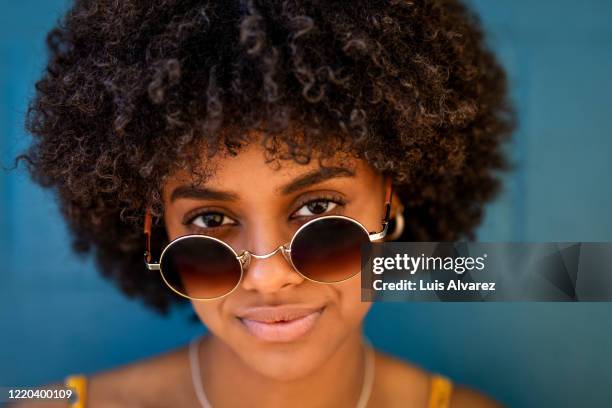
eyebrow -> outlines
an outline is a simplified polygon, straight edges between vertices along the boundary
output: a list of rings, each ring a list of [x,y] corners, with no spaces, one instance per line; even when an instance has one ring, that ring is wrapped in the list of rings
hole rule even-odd
[[[329,179],[340,177],[354,177],[355,174],[353,170],[343,167],[326,167],[321,169],[315,170],[299,177],[278,189],[282,194],[287,195],[313,185],[320,183]],[[239,197],[235,193],[208,188],[188,185],[182,185],[174,189],[170,197],[171,203],[181,198],[188,199],[211,200],[226,201],[238,201]]]
[[[171,197],[171,203],[181,198],[205,200],[234,201],[238,201],[238,196],[233,193],[207,188],[184,185],[185,186],[180,186],[173,190]]]
[[[343,167],[325,167],[308,173],[296,179],[280,188],[282,194],[286,195],[305,188],[322,182],[332,178],[343,177],[354,177],[355,175],[353,170]]]

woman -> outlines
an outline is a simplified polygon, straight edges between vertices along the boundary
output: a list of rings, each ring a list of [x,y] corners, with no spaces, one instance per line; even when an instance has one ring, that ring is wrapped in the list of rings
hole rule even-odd
[[[503,72],[485,45],[476,19],[457,1],[322,2],[194,2],[78,1],[49,36],[50,61],[30,107],[27,126],[36,139],[24,157],[35,180],[56,190],[79,251],[94,250],[101,271],[130,296],[135,296],[162,313],[175,303],[189,304],[211,334],[178,350],[86,377],[69,376],[67,384],[77,387],[86,406],[343,407],[497,407],[491,399],[372,348],[361,333],[362,320],[372,304],[360,301],[357,243],[387,240],[451,240],[471,236],[498,185],[494,172],[505,167],[500,145],[512,129]]]

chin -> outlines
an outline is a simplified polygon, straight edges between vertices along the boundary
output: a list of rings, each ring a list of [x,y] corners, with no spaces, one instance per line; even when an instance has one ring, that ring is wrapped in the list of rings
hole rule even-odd
[[[293,381],[307,376],[318,369],[324,362],[331,351],[324,350],[330,345],[314,344],[275,345],[262,348],[244,350],[239,354],[243,361],[254,370],[266,377],[279,381]]]

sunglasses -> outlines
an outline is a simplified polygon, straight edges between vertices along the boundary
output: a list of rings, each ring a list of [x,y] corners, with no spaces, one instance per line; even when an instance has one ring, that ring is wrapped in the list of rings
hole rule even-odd
[[[151,232],[152,218],[149,208],[146,212],[144,226],[146,241],[145,264],[149,270],[158,271],[169,288],[182,297],[194,300],[212,300],[228,295],[238,287],[252,258],[259,259],[269,258],[280,252],[295,270],[306,279],[321,283],[338,283],[354,276],[361,271],[361,250],[363,245],[367,246],[386,237],[389,221],[391,204],[392,188],[391,178],[387,176],[384,181],[386,186],[384,215],[381,232],[370,232],[358,221],[349,217],[337,215],[324,216],[313,219],[302,225],[294,234],[289,244],[281,245],[269,254],[258,255],[245,250],[239,254],[226,242],[210,236],[195,234],[178,237],[164,247],[157,263],[151,263]]]

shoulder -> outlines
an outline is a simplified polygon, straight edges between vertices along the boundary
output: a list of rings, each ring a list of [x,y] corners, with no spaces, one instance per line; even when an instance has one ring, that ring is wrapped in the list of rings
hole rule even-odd
[[[427,406],[429,391],[429,383],[431,376],[427,371],[417,366],[381,351],[376,350],[375,375],[375,387],[377,391],[372,397],[376,400],[375,406],[395,407],[418,406]]]
[[[187,346],[176,349],[87,376],[87,388],[86,407],[93,407],[116,408],[130,406],[148,407],[157,406],[173,406],[182,399],[182,395],[191,395],[180,387],[191,385],[187,353]],[[40,403],[29,401],[23,401],[10,407],[18,408],[40,407]],[[44,406],[59,408],[68,408],[69,404],[65,402],[47,402]],[[63,388],[64,384],[61,380],[38,387],[42,388]],[[189,406],[189,402],[184,406]]]
[[[391,407],[420,406],[428,406],[430,396],[432,379],[435,374],[401,359],[377,350],[376,355],[376,378],[380,391],[377,399],[378,405]],[[452,392],[450,402],[450,408],[460,408],[464,407],[477,408],[503,408],[497,403],[480,392],[453,383]]]
[[[97,373],[88,378],[88,405],[93,407],[102,406],[111,408],[137,405],[145,407],[150,406],[171,406],[177,402],[177,396],[176,391],[181,391],[176,385],[191,385],[186,347],[182,347],[131,363]]]

